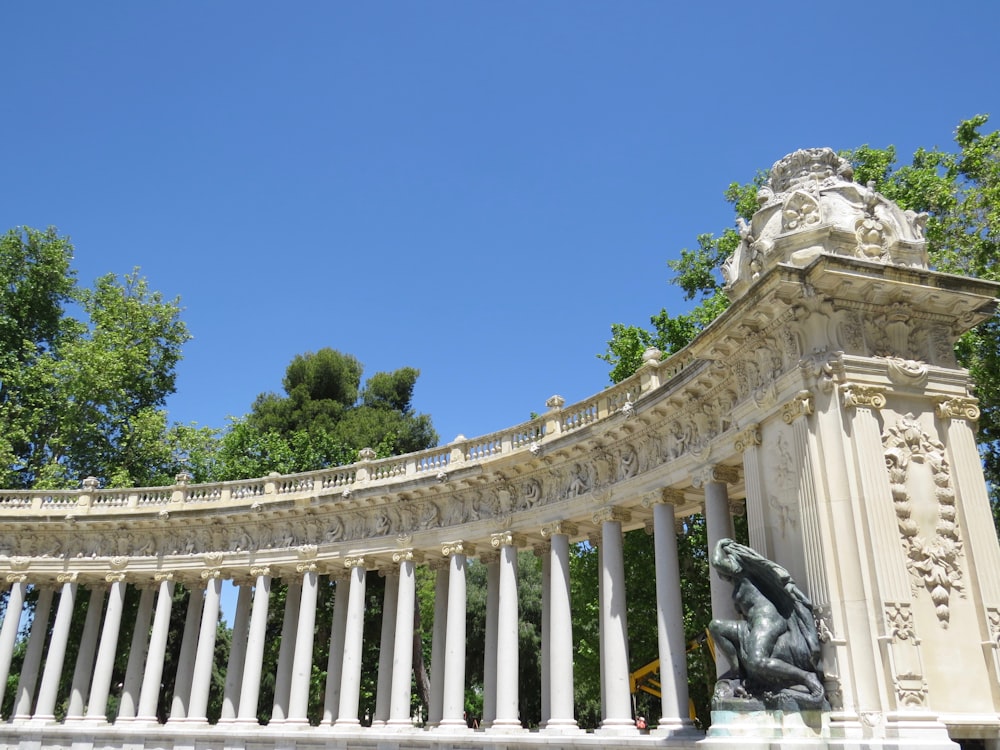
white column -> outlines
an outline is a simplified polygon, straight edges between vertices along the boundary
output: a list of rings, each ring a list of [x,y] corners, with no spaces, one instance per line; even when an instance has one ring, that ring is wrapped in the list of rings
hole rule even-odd
[[[54,709],[67,646],[77,589],[76,574],[59,575],[63,583],[51,637],[47,653],[34,715],[35,719],[54,721]]]
[[[299,607],[301,599],[301,581],[293,580],[286,576],[282,579],[287,582],[286,595],[282,630],[275,679],[274,699],[270,723],[284,722],[288,715],[288,708],[291,686],[291,672],[295,649],[295,639],[297,632]]]
[[[339,710],[345,636],[347,624],[350,578],[336,577],[336,589],[335,594],[333,618],[327,669],[327,678],[325,690],[323,724],[330,724],[337,720]]]
[[[174,721],[186,719],[190,698],[201,611],[204,603],[204,588],[193,583],[185,585],[189,591],[189,599],[176,675],[170,714],[167,720]]]
[[[136,622],[132,636],[126,673],[116,721],[135,718],[149,640],[149,629],[155,595],[154,589],[145,583],[141,589],[140,599],[136,617]]]
[[[31,626],[27,648],[18,682],[12,719],[27,719],[31,716],[38,676],[54,591],[50,588],[42,588],[36,604],[34,619]]]
[[[408,728],[412,726],[410,718],[413,649],[415,597],[415,553],[411,550],[402,550],[393,554],[393,560],[399,564],[398,591],[396,606],[396,622],[394,630],[390,715],[387,725],[396,728]]]
[[[735,443],[736,452],[742,453],[743,472],[745,480],[746,508],[749,543],[750,547],[769,559],[773,554],[773,546],[770,542],[770,531],[767,527],[764,510],[764,490],[760,470],[760,455],[761,434],[759,425],[753,423],[737,436]]]
[[[89,693],[90,683],[93,673],[94,663],[106,590],[106,586],[102,583],[91,587],[91,593],[88,602],[86,615],[74,669],[66,715],[67,721],[82,718]]]
[[[215,645],[218,626],[222,581],[220,569],[210,569],[202,573],[207,588],[202,613],[200,630],[193,671],[189,705],[187,717],[190,721],[207,722],[207,708],[215,658]]]
[[[573,524],[562,522],[543,528],[543,535],[549,537],[550,545],[548,580],[543,582],[543,586],[547,586],[549,607],[548,624],[543,651],[549,661],[549,702],[550,712],[545,727],[545,732],[556,733],[575,732],[579,730],[574,714],[574,674],[573,667],[574,645],[572,627],[569,555],[569,534],[577,534],[577,528]]]
[[[360,725],[358,717],[363,644],[366,579],[365,559],[361,557],[345,558],[345,565],[350,571],[351,581],[349,591],[341,680],[340,701],[335,727],[349,729]]]
[[[630,519],[628,512],[615,507],[607,507],[595,514],[594,521],[601,523],[601,575],[603,583],[603,596],[601,606],[601,644],[604,657],[605,703],[605,712],[599,731],[616,733],[637,732],[632,717],[628,654],[627,606],[624,573],[622,522]]]
[[[522,727],[519,716],[519,617],[517,575],[517,545],[524,542],[509,531],[491,535],[491,545],[500,552],[499,571],[499,586],[496,651],[503,658],[498,658],[496,664],[496,716],[491,727],[491,731],[505,732],[520,731]]]
[[[375,710],[372,725],[383,725],[387,722],[390,712],[392,674],[394,658],[395,630],[399,589],[398,575],[392,570],[383,572],[385,581],[380,638],[379,663]]]
[[[251,568],[251,574],[256,576],[246,650],[238,708],[238,719],[241,723],[258,724],[258,705],[263,663],[263,655],[265,646],[271,582],[270,571],[268,567]]]
[[[447,559],[439,560],[431,560],[430,566],[435,572],[435,601],[432,637],[430,692],[428,711],[428,725],[433,726],[440,724],[442,718],[445,665],[445,642],[446,638],[449,584],[448,575],[449,568]]]
[[[303,575],[297,624],[294,653],[292,663],[287,722],[308,725],[307,717],[312,666],[316,607],[318,584],[318,573],[315,563],[298,564],[297,571]]]
[[[0,630],[0,704],[2,704],[19,627],[27,585],[26,578],[23,574],[9,574],[6,580],[11,584],[11,588],[3,624]]]
[[[552,716],[551,689],[551,600],[551,578],[552,574],[551,551],[551,542],[547,542],[533,546],[533,551],[541,566],[541,608],[540,683],[541,692],[540,701],[540,728],[545,729]]]
[[[705,496],[704,506],[709,560],[719,540],[733,537],[733,528],[726,481],[735,481],[735,471],[726,467],[710,467],[701,477],[695,477],[695,481],[703,483]],[[732,599],[732,586],[721,578],[713,566],[709,565],[709,578],[713,620],[735,620],[740,619]],[[722,677],[733,668],[721,649],[715,651],[717,676]]]
[[[240,686],[244,671],[247,650],[250,608],[254,584],[248,580],[240,580],[232,634],[230,651],[225,678],[223,700],[219,721],[230,721],[236,718],[238,712],[240,693]]]
[[[172,573],[157,574],[154,580],[159,583],[155,611],[138,705],[137,720],[156,723],[158,702],[161,690],[162,673],[169,630],[173,596],[175,586]]]
[[[118,641],[126,589],[125,574],[118,573],[105,576],[111,584],[108,596],[108,603],[101,634],[87,706],[86,715],[87,720],[107,721],[107,706]]]
[[[497,715],[497,638],[500,580],[500,553],[492,549],[480,555],[480,562],[487,566],[487,594],[485,620],[485,636],[483,677],[483,713],[480,726],[485,729],[493,725]]]
[[[667,490],[659,496],[649,499],[653,509],[653,521],[657,614],[657,623],[661,692],[661,715],[657,727],[657,733],[692,730],[693,725],[688,715],[688,691],[686,646],[675,523],[675,503],[682,499]]]
[[[463,542],[456,542],[442,546],[442,553],[449,558],[447,617],[445,655],[444,662],[445,670],[442,697],[442,716],[439,727],[451,731],[468,728],[464,714],[466,642],[466,607],[467,597],[466,580],[467,554],[474,554],[473,546]]]

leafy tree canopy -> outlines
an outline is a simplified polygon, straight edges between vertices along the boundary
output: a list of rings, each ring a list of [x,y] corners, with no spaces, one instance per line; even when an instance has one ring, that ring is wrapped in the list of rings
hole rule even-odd
[[[0,237],[0,484],[9,487],[73,487],[89,474],[112,486],[171,482],[191,444],[206,436],[191,428],[168,427],[163,405],[175,388],[175,369],[189,335],[177,300],[167,300],[150,288],[137,269],[121,279],[114,274],[104,275],[90,288],[80,288],[72,264],[74,249],[68,238],[60,236],[54,228],[43,231],[18,226]]]

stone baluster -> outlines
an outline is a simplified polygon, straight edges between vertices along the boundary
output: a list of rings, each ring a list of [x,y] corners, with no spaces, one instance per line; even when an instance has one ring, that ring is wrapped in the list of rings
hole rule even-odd
[[[333,618],[327,669],[327,677],[325,694],[323,724],[331,724],[338,719],[345,638],[347,623],[350,581],[350,577],[345,577],[345,572],[341,571],[335,576],[336,584]]]
[[[154,576],[154,580],[158,585],[157,599],[139,698],[137,720],[147,722],[157,722],[157,706],[161,688],[162,675],[170,624],[170,620],[175,586],[172,573],[161,573]]]
[[[101,621],[106,593],[106,586],[102,584],[92,586],[74,668],[66,714],[67,721],[83,718],[89,693],[90,683],[93,673]]]
[[[727,483],[734,483],[737,478],[737,472],[730,467],[714,466],[705,469],[693,477],[695,486],[704,487],[705,498],[704,502],[706,529],[709,557],[713,553],[718,541],[724,538],[731,538],[734,534],[728,494]],[[735,620],[739,617],[732,599],[732,586],[721,578],[714,567],[710,565],[709,570],[710,589],[713,619],[728,620]],[[732,668],[722,651],[716,651],[716,667],[717,677],[726,673]]]
[[[653,521],[658,647],[660,667],[661,715],[657,725],[657,732],[671,734],[690,731],[694,728],[688,714],[689,708],[686,647],[675,522],[675,506],[683,502],[683,493],[666,490],[643,499],[643,505],[653,508]]]
[[[291,687],[292,662],[294,658],[296,636],[298,629],[298,618],[302,588],[301,581],[284,575],[282,580],[287,581],[287,586],[282,630],[275,679],[274,699],[270,723],[283,722],[288,716],[288,709]]]
[[[411,727],[410,708],[412,694],[414,617],[416,602],[415,579],[415,562],[419,556],[412,550],[401,550],[393,553],[393,561],[399,563],[398,584],[398,592],[396,604],[396,621],[394,632],[390,713],[387,725],[392,728],[407,728]]]
[[[574,714],[574,675],[573,666],[574,644],[572,627],[569,557],[569,535],[578,533],[577,526],[568,522],[558,522],[542,528],[542,533],[549,541],[548,570],[548,627],[543,629],[543,654],[548,659],[548,699],[549,711],[545,726],[546,733],[571,733],[579,730]]]
[[[439,725],[442,718],[445,665],[445,646],[447,622],[449,584],[448,579],[449,561],[445,559],[431,559],[430,567],[436,574],[435,585],[434,616],[432,634],[430,693],[428,712],[428,724],[433,727]]]
[[[106,580],[110,585],[107,608],[105,614],[87,705],[86,720],[103,722],[107,720],[108,701],[120,629],[127,584],[124,573],[118,572],[107,574]]]
[[[11,584],[10,592],[3,624],[0,630],[0,704],[2,704],[19,627],[27,586],[25,574],[13,573],[7,576],[7,582]]]
[[[375,709],[372,726],[383,726],[387,722],[390,712],[392,674],[394,658],[393,651],[395,640],[396,613],[398,601],[399,589],[398,575],[393,569],[379,571],[385,580],[380,638],[378,677]]]
[[[480,724],[482,728],[489,728],[495,720],[497,707],[496,699],[497,689],[497,635],[499,606],[500,570],[500,553],[496,550],[491,550],[480,554],[480,562],[487,566],[487,590],[484,657],[483,678],[483,713]]]
[[[625,589],[622,523],[631,519],[628,511],[612,506],[601,509],[594,516],[594,522],[601,526],[601,578],[603,585],[603,595],[601,601],[601,648],[604,665],[603,673],[605,702],[603,719],[598,732],[619,734],[636,731],[632,717],[628,656],[627,602]]]
[[[233,580],[238,587],[237,601],[231,639],[231,645],[224,684],[223,699],[220,715],[220,722],[232,721],[237,717],[240,697],[240,686],[244,673],[248,644],[250,608],[253,591],[253,581],[242,576],[238,581]]]
[[[120,699],[116,721],[120,721],[135,718],[149,640],[149,631],[155,592],[151,586],[145,583],[141,587],[141,593],[131,643],[122,694]]]
[[[187,717],[189,721],[207,722],[207,709],[215,655],[215,647],[219,615],[222,583],[221,570],[217,568],[203,570],[201,575],[205,583],[206,591],[202,612],[194,666],[192,672],[192,683]]]
[[[287,722],[305,725],[309,722],[307,717],[312,666],[316,605],[318,590],[318,576],[317,567],[314,561],[309,560],[298,564],[295,569],[302,577],[300,604],[292,663]]]
[[[38,720],[53,721],[55,704],[69,636],[77,588],[77,573],[59,574],[57,581],[62,584],[57,611],[50,641],[46,656],[37,702],[33,717]]]
[[[263,664],[263,656],[265,647],[271,582],[270,568],[265,566],[251,568],[251,573],[256,579],[253,595],[253,602],[247,639],[246,655],[243,669],[237,717],[239,722],[254,725],[258,723],[257,713]]]
[[[181,650],[179,656],[169,721],[185,720],[190,702],[194,664],[202,610],[205,598],[204,586],[194,582],[185,584],[189,591],[189,600],[182,637]]]
[[[447,617],[444,663],[444,680],[442,692],[442,716],[439,725],[440,729],[455,730],[468,728],[464,714],[466,641],[466,577],[467,555],[474,554],[474,548],[467,543],[459,541],[442,546],[442,553],[449,558]]]
[[[31,626],[26,651],[18,681],[12,720],[27,719],[31,716],[38,676],[54,591],[49,587],[43,587],[40,591],[36,605],[34,619]]]
[[[358,716],[363,646],[366,587],[366,577],[365,558],[359,556],[344,559],[344,564],[350,573],[350,582],[344,643],[339,707],[335,727],[339,729],[350,729],[358,727],[360,723]]]
[[[496,652],[504,656],[496,661],[496,716],[491,726],[491,731],[503,732],[522,731],[522,726],[519,717],[519,656],[519,620],[517,574],[517,548],[525,543],[524,539],[510,532],[503,532],[491,535],[491,546],[500,552]]]

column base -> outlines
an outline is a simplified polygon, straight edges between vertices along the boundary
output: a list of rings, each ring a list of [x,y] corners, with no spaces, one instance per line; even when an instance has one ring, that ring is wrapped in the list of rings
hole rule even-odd
[[[544,726],[540,728],[540,733],[555,735],[569,735],[585,733],[585,730],[581,729],[575,720],[569,719],[549,719]]]
[[[655,728],[650,729],[648,733],[653,736],[664,738],[675,738],[679,739],[696,738],[700,738],[705,736],[704,732],[696,727],[690,719],[679,719],[661,718]]]
[[[633,720],[629,719],[608,719],[603,721],[594,733],[598,735],[625,736],[638,736],[640,733]]]
[[[515,734],[527,731],[519,721],[509,720],[495,720],[484,731],[489,734]]]

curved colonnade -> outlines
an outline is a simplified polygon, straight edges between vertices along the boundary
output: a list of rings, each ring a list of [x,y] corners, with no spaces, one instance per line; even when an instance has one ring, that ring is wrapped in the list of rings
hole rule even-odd
[[[652,350],[635,376],[574,406],[553,396],[543,417],[494,434],[424,452],[303,474],[227,483],[130,490],[99,490],[91,480],[73,492],[0,491],[0,570],[10,588],[8,612],[18,613],[29,585],[40,591],[10,720],[0,731],[9,747],[260,748],[276,747],[399,748],[771,743],[821,747],[951,747],[952,736],[1000,741],[1000,555],[973,431],[979,409],[953,351],[957,337],[996,312],[998,285],[928,271],[920,218],[850,180],[849,168],[828,150],[799,151],[778,162],[724,274],[733,304],[690,345],[664,361]],[[751,547],[786,568],[813,603],[821,638],[828,710],[820,716],[716,716],[705,739],[689,726],[675,522],[680,516],[704,512],[710,545],[731,533],[731,514],[746,509]],[[642,526],[654,535],[662,710],[655,732],[640,736],[631,713],[622,533]],[[599,548],[602,724],[593,734],[580,731],[573,716],[573,653],[568,573],[569,546],[586,539]],[[543,561],[542,728],[522,731],[518,710],[516,550],[533,547]],[[472,733],[464,719],[466,564],[473,557],[489,566],[483,729]],[[409,718],[415,566],[437,571],[428,729],[415,729]],[[371,728],[358,723],[366,570],[387,574],[375,715]],[[318,579],[325,574],[337,583],[321,726],[306,721]],[[240,586],[221,721],[212,727],[205,719],[222,580]],[[256,717],[270,586],[275,577],[288,583],[271,723],[260,728]],[[75,670],[65,722],[52,721],[75,599],[91,597],[78,649],[93,669]],[[167,724],[154,723],[165,645],[170,636],[182,638],[180,664]],[[125,648],[130,657],[115,722],[105,721],[114,656]],[[122,604],[130,586],[142,589],[133,642],[119,644]],[[19,618],[9,614],[0,630],[0,687],[8,673]],[[173,589],[180,584],[193,590],[181,633],[168,633]],[[712,573],[713,617],[736,619],[730,590]]]

